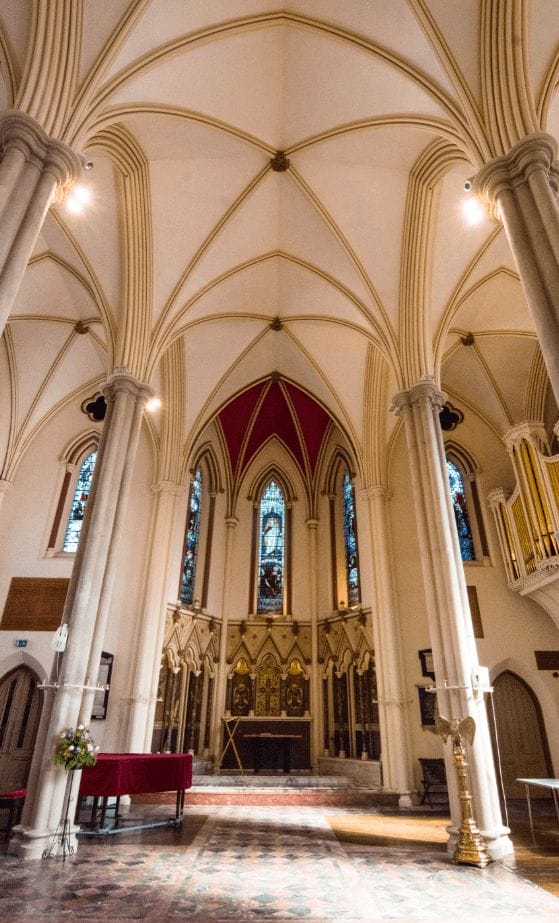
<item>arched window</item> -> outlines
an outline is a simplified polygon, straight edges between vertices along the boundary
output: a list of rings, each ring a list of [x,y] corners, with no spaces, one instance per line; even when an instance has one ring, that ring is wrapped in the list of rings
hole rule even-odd
[[[446,464],[451,496],[454,510],[456,525],[462,560],[467,561],[475,560],[474,542],[470,522],[462,476],[457,466],[451,461],[447,459]]]
[[[349,607],[358,607],[361,602],[361,591],[359,561],[359,549],[354,480],[350,457],[342,447],[336,447],[327,468],[324,489],[329,501],[332,596],[333,611],[345,610]]]
[[[285,566],[286,502],[281,488],[275,480],[270,480],[262,493],[259,509],[258,574],[257,601],[257,613],[281,614],[284,610],[285,580]]]
[[[189,515],[184,547],[180,594],[181,601],[191,606],[194,601],[194,592],[200,532],[202,501],[202,476],[200,468],[198,468],[191,486],[189,506]]]
[[[90,494],[92,478],[96,460],[97,452],[93,450],[85,459],[80,468],[63,545],[63,551],[73,553],[77,550],[78,543],[85,513],[86,504]]]
[[[347,592],[347,602],[350,606],[360,602],[360,583],[357,538],[354,489],[348,472],[346,471],[343,478],[343,513]]]

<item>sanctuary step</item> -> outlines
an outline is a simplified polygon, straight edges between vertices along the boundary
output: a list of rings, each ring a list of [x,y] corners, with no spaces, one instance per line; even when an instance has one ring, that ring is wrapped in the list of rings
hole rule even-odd
[[[343,775],[279,774],[224,773],[194,776],[192,788],[186,792],[185,804],[292,805],[354,805],[361,806],[372,805],[397,806],[398,796],[365,786],[354,779]],[[169,793],[134,796],[134,802],[151,803],[171,803],[173,795]]]

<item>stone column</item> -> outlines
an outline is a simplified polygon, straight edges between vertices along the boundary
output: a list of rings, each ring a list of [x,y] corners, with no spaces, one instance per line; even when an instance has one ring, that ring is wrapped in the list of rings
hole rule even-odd
[[[8,112],[0,121],[0,253],[0,336],[3,331],[26,268],[47,213],[57,194],[79,177],[82,170],[80,159],[69,147],[48,137],[41,127],[28,115],[18,112]]]
[[[387,519],[387,504],[391,495],[383,486],[375,486],[361,491],[368,501],[370,518],[372,542],[373,598],[372,615],[376,673],[377,677],[382,758],[383,784],[385,788],[400,793],[399,803],[401,807],[411,806],[412,774],[412,764],[409,746],[407,722],[407,710],[403,692],[402,667],[400,656],[401,642],[392,579],[391,547]]]
[[[39,858],[60,821],[66,781],[66,772],[52,760],[56,740],[65,728],[74,727],[91,714],[91,692],[83,688],[96,682],[114,574],[115,563],[125,510],[130,478],[139,435],[143,407],[152,391],[127,375],[112,377],[106,388],[108,406],[89,498],[65,606],[63,620],[68,626],[68,642],[54,687],[48,689],[40,731],[41,746],[36,748],[27,785],[28,792],[21,824],[10,842],[10,852],[25,858]]]
[[[317,539],[318,519],[309,519],[305,522],[309,531],[310,555],[310,606],[311,628],[311,698],[312,732],[312,765],[316,767],[318,758],[322,751],[322,692],[321,673],[318,661],[318,546]]]
[[[559,209],[557,203],[559,184],[559,166],[556,161],[557,147],[555,139],[545,134],[535,134],[524,139],[515,145],[507,155],[497,158],[484,166],[474,179],[473,189],[490,207],[494,215],[502,221],[516,263],[527,300],[531,310],[540,346],[557,403],[559,404],[559,303],[556,295],[559,290]]]
[[[173,541],[177,499],[185,495],[185,487],[166,481],[162,481],[152,487],[154,502],[153,527],[151,531],[151,543],[147,569],[148,575],[144,593],[143,614],[137,644],[135,661],[132,665],[132,679],[126,748],[128,752],[150,752],[151,740],[167,611],[171,562],[173,558]]]
[[[226,529],[222,592],[222,612],[220,632],[219,657],[219,662],[217,666],[212,726],[213,726],[211,751],[216,761],[221,751],[222,731],[222,724],[221,720],[225,713],[227,693],[227,664],[226,660],[227,648],[227,640],[230,600],[231,575],[235,530],[239,520],[233,516],[229,516],[225,518]]]
[[[426,377],[408,391],[398,394],[394,400],[394,410],[403,416],[409,457],[424,586],[440,713],[449,719],[473,716],[476,727],[475,739],[469,751],[470,782],[475,819],[493,858],[499,858],[513,851],[508,828],[503,827],[493,759],[491,742],[483,693],[472,689],[472,677],[478,668],[478,660],[445,463],[444,449],[438,416],[446,398],[438,389],[433,379]],[[461,817],[456,776],[451,747],[447,742],[445,754],[452,822],[450,830],[449,851],[454,848]]]

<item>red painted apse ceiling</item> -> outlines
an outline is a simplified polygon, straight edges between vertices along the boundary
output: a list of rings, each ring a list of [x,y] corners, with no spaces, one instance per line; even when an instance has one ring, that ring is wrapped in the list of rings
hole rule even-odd
[[[292,383],[281,379],[271,378],[252,386],[237,396],[221,410],[217,417],[217,424],[221,429],[234,480],[240,479],[247,467],[263,446],[272,438],[277,438],[294,458],[304,477],[311,481],[315,473],[321,450],[333,420],[320,404]]]

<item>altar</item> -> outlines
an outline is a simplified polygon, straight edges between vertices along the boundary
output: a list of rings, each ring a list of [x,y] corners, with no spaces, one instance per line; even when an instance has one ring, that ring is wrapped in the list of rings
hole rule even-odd
[[[218,769],[245,771],[280,771],[285,773],[301,770],[309,771],[311,767],[311,718],[263,717],[224,717],[222,752]]]

